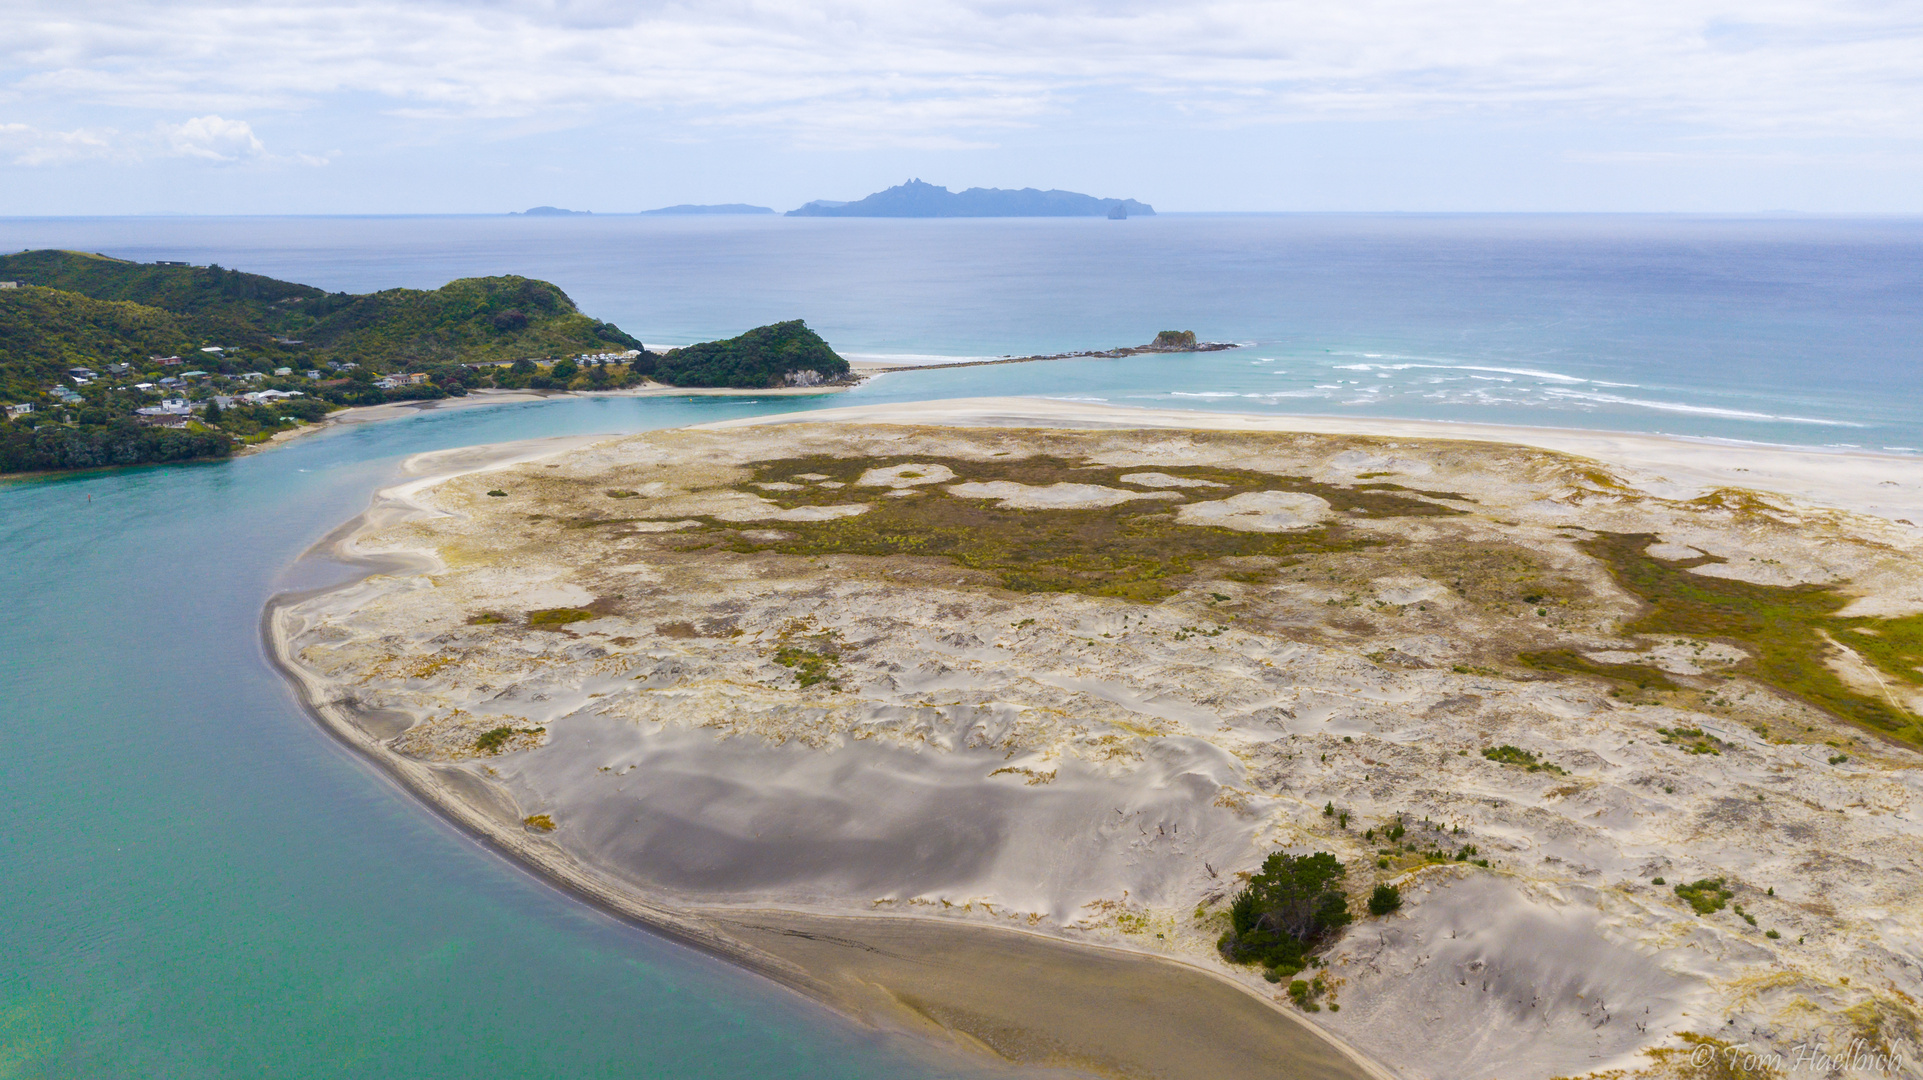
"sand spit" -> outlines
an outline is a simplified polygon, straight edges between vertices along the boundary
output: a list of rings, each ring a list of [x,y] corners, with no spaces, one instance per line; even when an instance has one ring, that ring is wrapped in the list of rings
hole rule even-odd
[[[1917,1062],[1923,919],[1917,754],[1771,687],[1738,640],[1625,633],[1645,612],[1600,556],[1669,559],[1671,571],[1776,589],[1825,584],[1880,620],[1923,611],[1914,532],[1881,516],[1915,492],[1850,472],[1826,506],[1718,482],[1717,469],[1815,483],[1795,470],[1841,456],[1674,448],[1609,435],[1637,459],[1619,467],[1518,445],[1411,437],[1158,429],[1163,417],[1020,402],[876,408],[835,423],[730,424],[598,442],[426,457],[339,544],[378,571],[350,586],[277,604],[268,615],[273,648],[328,726],[452,818],[580,894],[873,1020],[1037,1064],[1122,1076],[1373,1075],[1450,1078],[1673,1074],[1704,1038],[1781,1053],[1866,1039]],[[1239,879],[1275,849],[1335,851],[1358,901],[1380,880],[1403,887],[1403,910],[1353,925],[1329,951],[1323,1011],[1303,1014],[1255,970],[1225,964],[1214,949]],[[1672,886],[1718,878],[1724,906],[1699,915]],[[1923,707],[1914,682],[1875,683],[1899,711]],[[1257,421],[1180,413],[1187,425]],[[980,427],[904,426],[909,415]],[[1835,663],[1869,662],[1832,642]],[[1642,536],[1626,556],[1607,539]]]

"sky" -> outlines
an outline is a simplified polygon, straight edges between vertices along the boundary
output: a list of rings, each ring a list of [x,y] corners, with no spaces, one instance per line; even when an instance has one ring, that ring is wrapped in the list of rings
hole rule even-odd
[[[812,199],[853,199],[913,177],[950,187],[1051,187],[1146,201],[1165,211],[1609,211],[1923,213],[1923,1],[1723,0],[1291,0],[1166,3],[1029,0],[724,0],[705,4],[585,0],[321,0],[304,4],[207,0],[8,0],[0,43],[0,216],[147,213],[497,213],[545,204],[610,213],[685,203],[747,202],[786,210]]]

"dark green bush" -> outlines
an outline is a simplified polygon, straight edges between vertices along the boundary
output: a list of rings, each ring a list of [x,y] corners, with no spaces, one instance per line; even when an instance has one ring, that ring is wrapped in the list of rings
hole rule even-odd
[[[1375,888],[1368,902],[1368,908],[1371,915],[1379,917],[1392,913],[1400,908],[1402,901],[1399,890],[1395,885],[1379,884]]]

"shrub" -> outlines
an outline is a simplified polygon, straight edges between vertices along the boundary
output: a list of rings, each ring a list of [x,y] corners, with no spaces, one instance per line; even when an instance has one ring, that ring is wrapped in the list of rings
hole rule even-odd
[[[1347,871],[1333,855],[1323,852],[1298,857],[1279,852],[1271,855],[1230,906],[1231,929],[1222,936],[1221,950],[1228,959],[1241,963],[1261,962],[1270,967],[1294,966],[1298,971],[1306,959],[1308,949],[1351,921],[1346,899],[1338,885]]]
[[[557,826],[549,814],[536,814],[524,818],[524,825],[532,829],[543,832],[552,832]]]
[[[498,753],[514,733],[511,727],[502,726],[487,731],[476,738],[474,745],[476,749],[482,752],[491,754]]]
[[[1388,884],[1377,884],[1368,902],[1368,908],[1371,915],[1378,917],[1385,916],[1399,909],[1402,903],[1399,890],[1396,886]]]
[[[1680,884],[1674,888],[1675,894],[1687,901],[1698,915],[1706,915],[1722,909],[1734,894],[1726,887],[1724,878],[1702,879],[1692,883]]]

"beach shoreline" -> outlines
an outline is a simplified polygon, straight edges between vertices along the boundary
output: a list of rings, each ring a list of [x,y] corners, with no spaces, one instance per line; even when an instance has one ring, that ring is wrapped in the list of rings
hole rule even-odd
[[[1727,487],[1765,491],[1812,504],[1860,513],[1923,531],[1923,485],[1923,459],[1874,451],[1763,443],[1741,443],[1701,437],[1574,428],[1545,428],[1484,423],[1302,414],[1275,415],[1119,406],[1034,397],[981,397],[853,406],[722,420],[693,426],[695,430],[718,430],[788,423],[844,423],[1017,427],[1134,428],[1345,435],[1520,445],[1585,457],[1630,471],[1639,484],[1658,494],[1677,494]]]
[[[260,633],[270,664],[285,679],[302,709],[335,741],[455,829],[575,899],[636,927],[736,965],[878,1030],[965,1055],[987,1055],[1006,1065],[1120,1076],[1153,1075],[1182,1080],[1271,1075],[1297,1080],[1392,1080],[1397,1075],[1341,1038],[1223,974],[1176,957],[1109,944],[1083,943],[1031,930],[901,914],[857,914],[784,908],[669,906],[630,884],[611,881],[519,821],[517,808],[490,804],[498,797],[457,784],[453,771],[395,754],[355,707],[352,693],[303,667],[292,652],[294,608],[381,575],[431,573],[439,562],[430,552],[357,552],[354,539],[370,529],[434,509],[414,499],[418,493],[456,477],[540,460],[599,442],[607,436],[578,436],[484,445],[415,455],[402,465],[411,478],[377,492],[369,508],[317,541],[301,558],[322,557],[360,569],[345,582],[272,596],[261,614]],[[1128,1009],[1145,997],[1183,1003],[1147,1027]],[[1215,1024],[1236,1024],[1240,1043],[1229,1047],[1207,1041]],[[1020,964],[1033,981],[1011,990],[1002,964]],[[931,976],[927,958],[940,955],[947,964]]]

